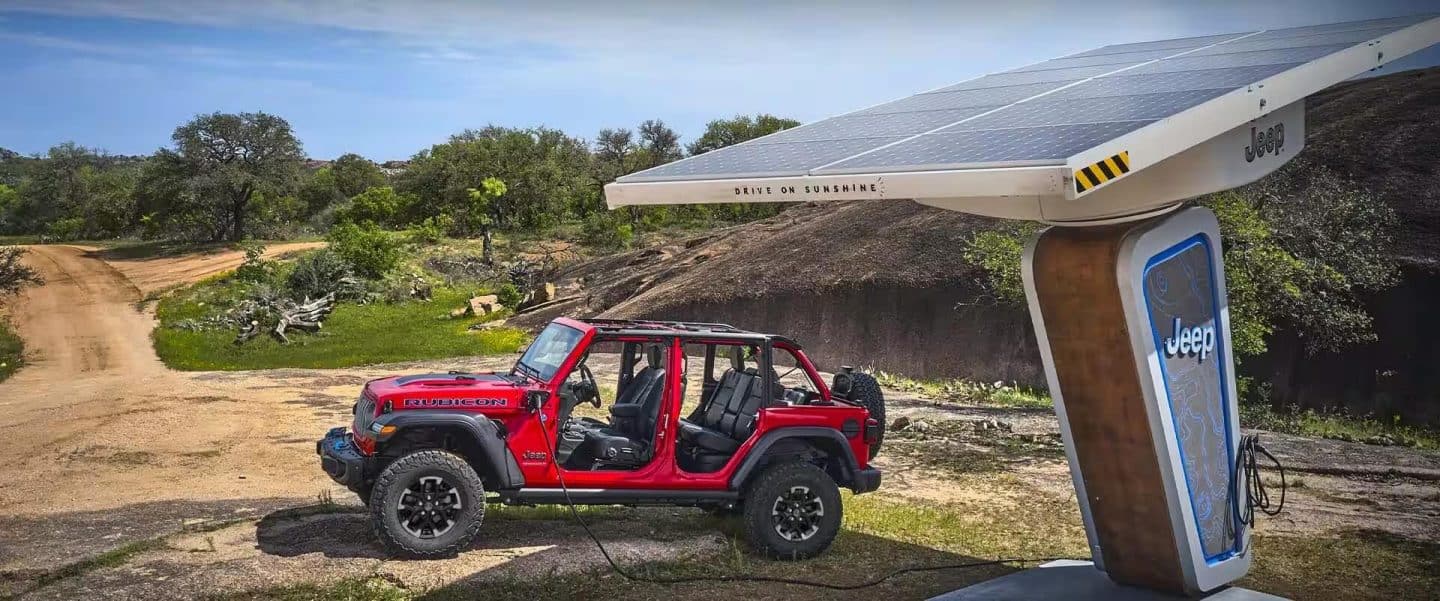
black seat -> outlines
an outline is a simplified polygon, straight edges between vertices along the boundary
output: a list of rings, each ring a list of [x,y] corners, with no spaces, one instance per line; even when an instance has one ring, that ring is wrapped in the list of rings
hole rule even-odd
[[[649,460],[653,452],[652,446],[664,389],[666,371],[663,366],[663,349],[657,344],[646,349],[647,366],[637,373],[611,409],[611,424],[588,422],[583,425],[583,441],[566,463],[573,467],[595,467],[600,466],[625,468],[641,465]]]
[[[732,359],[732,368],[726,371],[710,400],[687,419],[680,420],[679,427],[681,439],[706,452],[732,455],[753,432],[759,409],[764,403],[761,378],[753,368],[745,369],[738,352]]]

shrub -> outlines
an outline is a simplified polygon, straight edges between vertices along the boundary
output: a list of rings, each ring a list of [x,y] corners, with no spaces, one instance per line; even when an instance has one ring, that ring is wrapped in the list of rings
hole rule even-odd
[[[327,237],[330,247],[352,267],[357,274],[368,279],[380,279],[383,275],[396,267],[400,260],[399,244],[390,234],[369,223],[362,225],[347,223],[334,227]]]
[[[629,223],[625,223],[613,213],[606,212],[592,214],[586,218],[582,230],[582,240],[587,244],[600,248],[614,249],[619,248],[628,248],[632,242],[634,237],[633,228]]]
[[[410,205],[414,203],[414,196],[399,194],[390,186],[370,188],[352,198],[349,203],[337,210],[335,217],[339,223],[362,223],[369,222],[384,226],[396,225],[400,215],[409,210]]]
[[[85,220],[81,217],[59,219],[51,223],[48,228],[48,233],[50,237],[60,241],[69,241],[76,240],[80,238],[85,227]]]
[[[447,233],[454,227],[454,219],[445,214],[439,217],[429,217],[412,227],[408,232],[408,241],[413,244],[420,245],[436,244],[442,241]]]
[[[287,279],[286,286],[294,298],[318,298],[332,291],[336,293],[337,298],[356,298],[363,294],[363,287],[355,279],[350,265],[336,252],[329,249],[322,249],[309,254],[297,261],[294,269]]]
[[[245,255],[245,259],[235,271],[235,278],[242,281],[253,282],[262,282],[268,280],[274,273],[274,262],[262,259],[266,248],[264,244],[253,240],[247,240],[238,244]]]
[[[506,283],[499,288],[496,292],[497,299],[500,304],[512,310],[516,309],[523,300],[524,296],[517,286],[512,283]]]
[[[17,294],[26,286],[43,284],[43,279],[35,270],[24,264],[20,260],[28,251],[20,246],[0,246],[0,297]]]

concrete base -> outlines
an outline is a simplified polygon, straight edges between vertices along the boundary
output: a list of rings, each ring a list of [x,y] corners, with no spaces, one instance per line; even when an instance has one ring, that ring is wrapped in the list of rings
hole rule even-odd
[[[1090,562],[1084,561],[1061,560],[1044,564],[1036,568],[1008,575],[934,597],[929,601],[1173,601],[1184,598],[1150,590],[1118,585]],[[1228,587],[1199,598],[1207,601],[1286,601],[1282,598],[1242,588]]]

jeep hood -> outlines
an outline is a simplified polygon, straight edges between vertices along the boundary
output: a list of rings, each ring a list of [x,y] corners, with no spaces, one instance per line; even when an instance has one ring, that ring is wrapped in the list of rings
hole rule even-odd
[[[378,401],[391,401],[395,409],[441,408],[450,407],[505,407],[513,404],[517,406],[526,386],[521,379],[494,373],[433,373],[382,378],[366,384],[366,391]]]

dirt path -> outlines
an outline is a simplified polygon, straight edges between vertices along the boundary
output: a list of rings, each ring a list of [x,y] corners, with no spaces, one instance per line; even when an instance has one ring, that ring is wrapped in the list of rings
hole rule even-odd
[[[300,465],[313,463],[313,434],[345,413],[361,375],[329,373],[297,381],[282,374],[211,374],[168,371],[153,353],[150,338],[154,318],[136,307],[146,289],[131,282],[125,272],[137,275],[151,290],[171,286],[193,276],[235,267],[243,256],[232,252],[106,263],[97,249],[50,245],[32,247],[26,260],[46,278],[46,285],[26,290],[11,307],[12,321],[27,344],[31,364],[0,385],[0,409],[7,417],[7,433],[0,437],[0,457],[7,458],[0,486],[0,523],[14,524],[43,515],[70,515],[99,510],[124,512],[125,508],[172,501],[241,506],[254,499],[284,499],[289,504],[301,494],[314,499],[329,483]],[[20,528],[0,527],[0,570],[69,559],[116,542],[112,534],[140,533],[174,526],[188,517],[181,511],[157,511],[131,520],[114,520],[116,529],[66,548],[25,556],[13,543],[24,536]],[[47,547],[44,540],[35,540],[36,550]]]

